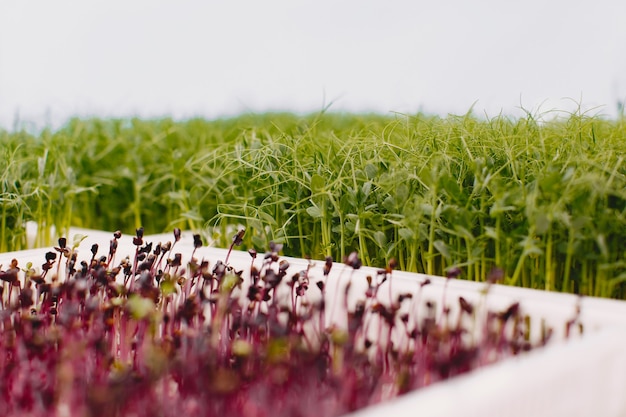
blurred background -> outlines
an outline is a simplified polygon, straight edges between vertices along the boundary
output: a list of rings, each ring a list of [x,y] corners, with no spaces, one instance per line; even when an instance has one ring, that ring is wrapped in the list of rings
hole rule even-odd
[[[0,128],[60,126],[71,116],[126,117],[130,116],[187,118],[197,116],[212,118],[251,112],[286,111],[305,113],[325,109],[353,112],[463,114],[472,109],[477,116],[520,115],[526,112],[574,111],[578,109],[615,118],[626,96],[626,24],[626,2],[611,0],[531,0],[507,3],[500,0],[385,1],[275,0],[189,1],[122,0],[90,1],[6,0],[0,4]]]

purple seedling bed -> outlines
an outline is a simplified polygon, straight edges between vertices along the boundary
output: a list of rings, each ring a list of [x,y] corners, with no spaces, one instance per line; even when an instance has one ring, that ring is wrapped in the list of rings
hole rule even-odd
[[[491,284],[455,280],[453,270],[448,278],[395,271],[392,264],[384,269],[362,267],[356,253],[339,262],[280,257],[280,244],[250,252],[237,250],[237,234],[230,250],[204,247],[199,237],[189,233],[114,237],[113,233],[76,229],[55,247],[0,254],[2,286],[2,340],[0,344],[0,415],[24,415],[206,415],[260,416],[409,415],[612,416],[626,414],[626,360],[623,354],[626,338],[626,304],[620,301],[590,298],[497,285],[498,271],[494,271]]]

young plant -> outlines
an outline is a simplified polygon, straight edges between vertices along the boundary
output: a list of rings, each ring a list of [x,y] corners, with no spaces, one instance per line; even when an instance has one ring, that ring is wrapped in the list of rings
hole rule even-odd
[[[249,115],[223,120],[73,120],[60,130],[31,135],[24,132],[0,132],[1,180],[0,249],[11,250],[26,247],[26,222],[38,223],[37,245],[49,245],[52,237],[74,226],[131,233],[141,225],[152,234],[176,227],[189,229],[221,247],[229,247],[232,234],[243,227],[247,230],[242,242],[243,248],[266,247],[272,241],[283,243],[286,255],[341,259],[356,250],[365,265],[383,267],[394,257],[399,269],[441,275],[451,266],[463,268],[463,278],[483,282],[494,266],[505,270],[505,284],[618,298],[626,297],[626,271],[620,247],[626,236],[626,173],[623,117],[611,121],[580,112],[555,116],[528,113],[522,118],[479,118],[469,114],[441,118],[419,114],[394,116],[333,114],[328,112],[301,117],[288,114]]]
[[[98,255],[99,245],[92,245],[89,258],[80,260],[77,250],[81,237],[70,247],[63,237],[39,269],[15,260],[0,275],[2,285],[0,316],[0,409],[3,416],[45,416],[53,414],[102,416],[199,415],[339,416],[471,370],[547,343],[548,335],[535,343],[528,337],[530,325],[518,303],[503,310],[477,314],[482,307],[463,298],[441,301],[441,309],[432,301],[422,302],[422,290],[430,281],[416,283],[415,292],[397,293],[391,288],[394,261],[364,281],[359,273],[362,263],[355,251],[345,258],[345,265],[335,265],[328,256],[320,272],[310,262],[305,269],[296,270],[280,256],[284,245],[273,242],[264,257],[249,249],[251,262],[247,273],[229,263],[232,247],[241,243],[244,231],[237,232],[225,259],[211,260],[201,257],[201,236],[194,235],[192,252],[187,256],[172,250],[181,237],[180,229],[174,230],[174,242],[148,243],[140,227],[132,239],[134,248],[127,257],[120,245],[121,233],[114,233],[107,255]],[[566,324],[568,336],[578,323],[578,314]],[[335,268],[347,268],[349,277],[332,273]],[[358,286],[364,291],[351,301]],[[329,295],[329,286],[337,288]]]

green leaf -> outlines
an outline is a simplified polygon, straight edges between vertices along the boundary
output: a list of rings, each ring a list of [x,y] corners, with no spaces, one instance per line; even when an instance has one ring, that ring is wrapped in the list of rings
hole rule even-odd
[[[163,297],[177,293],[176,282],[173,280],[167,279],[165,279],[161,281],[160,286]]]
[[[221,284],[221,291],[224,292],[231,292],[234,288],[238,286],[243,282],[242,278],[235,274],[227,274],[224,278]]]
[[[356,205],[357,205],[356,194],[353,189],[349,189],[340,197],[340,204],[341,208],[345,213],[349,213],[352,209],[353,211]]]
[[[405,203],[409,196],[409,189],[407,185],[405,184],[399,184],[396,189],[395,192],[395,197],[399,204],[402,205]]]
[[[596,242],[603,258],[606,259],[609,257],[609,250],[606,241],[605,235],[601,233],[599,233],[596,237]]]
[[[395,212],[396,207],[396,203],[394,198],[391,196],[387,196],[384,200],[382,204],[383,208],[389,212]]]
[[[456,231],[457,235],[463,238],[473,242],[474,241],[474,237],[472,233],[466,228],[460,225],[456,224],[454,226],[454,230]]]
[[[463,194],[458,184],[456,179],[452,178],[449,174],[444,174],[439,179],[441,188],[443,188],[448,195],[453,198],[457,199],[463,195]]]
[[[385,233],[379,230],[374,233],[374,238],[378,246],[382,249],[384,249],[387,243],[387,239]]]
[[[566,182],[573,178],[576,171],[575,167],[571,166],[567,168],[563,174],[562,178],[562,182]]]
[[[495,228],[489,226],[485,226],[485,235],[490,238],[496,240],[500,239],[499,238],[497,234],[497,232]]]
[[[434,240],[433,245],[438,252],[442,254],[448,261],[451,257],[450,252],[448,246],[444,241],[440,240]]]
[[[365,199],[369,196],[370,192],[371,192],[372,184],[370,181],[368,181],[364,183],[361,189]]]
[[[539,256],[543,255],[543,250],[537,245],[537,241],[534,237],[528,236],[522,240],[519,244],[523,249],[523,256],[535,255]]]
[[[322,217],[322,213],[320,209],[316,206],[315,205],[306,208],[306,211],[311,217],[316,218],[320,218]]]
[[[137,295],[131,295],[127,302],[127,307],[134,319],[140,320],[146,318],[150,314],[155,311],[155,304],[151,299],[142,297]]]
[[[555,171],[545,173],[545,176],[539,179],[539,186],[542,192],[548,195],[560,195],[560,187],[557,187],[560,185],[562,178],[560,172],[555,170]]]
[[[72,244],[73,249],[76,249],[80,244],[83,241],[88,237],[87,235],[79,234],[75,234],[73,238],[73,246]]]
[[[262,211],[259,211],[258,215],[264,223],[274,226],[277,224],[276,219],[272,216],[269,214]]]
[[[370,163],[368,164],[366,164],[364,168],[365,172],[366,175],[369,180],[375,178],[378,172],[378,168],[374,165]]]
[[[494,217],[502,213],[515,210],[516,208],[515,206],[511,205],[506,205],[502,198],[501,200],[496,200],[496,201],[490,209],[488,214],[492,217]]]
[[[310,189],[311,187],[311,192],[315,194],[316,193],[323,191],[325,186],[325,181],[323,177],[317,174],[314,174],[311,178]]]
[[[66,191],[68,195],[76,195],[87,192],[97,193],[97,187],[100,185],[94,185],[96,186],[84,187],[75,187],[70,190]]]
[[[400,228],[398,231],[398,233],[402,239],[406,240],[410,240],[413,239],[414,235],[415,235],[412,229],[406,228]]]
[[[534,217],[535,228],[535,232],[539,235],[543,235],[549,230],[551,222],[548,216],[545,212],[537,212]]]

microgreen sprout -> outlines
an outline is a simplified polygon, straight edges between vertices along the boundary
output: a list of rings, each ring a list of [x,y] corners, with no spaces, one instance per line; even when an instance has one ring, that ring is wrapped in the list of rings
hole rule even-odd
[[[488,310],[479,334],[474,334],[476,320],[484,320],[475,311],[481,307],[462,297],[444,308],[447,313],[437,316],[434,302],[420,300],[427,280],[415,284],[415,292],[400,293],[381,300],[378,289],[392,278],[394,261],[367,281],[366,291],[354,302],[349,301],[360,276],[361,262],[357,253],[348,254],[343,265],[336,266],[328,257],[319,268],[310,260],[304,269],[297,269],[286,259],[281,259],[282,243],[272,243],[262,258],[252,249],[250,271],[239,271],[225,259],[211,261],[169,252],[174,244],[148,242],[139,228],[133,240],[134,256],[112,264],[113,254],[98,256],[98,246],[93,244],[87,261],[77,257],[78,251],[61,256],[67,246],[63,243],[46,253],[41,275],[29,264],[22,269],[17,260],[0,272],[2,304],[0,308],[0,410],[3,416],[46,416],[62,411],[70,415],[136,416],[163,415],[245,416],[250,414],[339,416],[454,376],[546,343],[551,332],[549,328],[538,343],[530,342],[519,302],[501,311]],[[326,279],[344,281],[341,270],[331,274],[337,268],[349,269],[346,285],[333,295],[334,312],[326,316]],[[574,317],[566,324],[568,337],[579,323],[580,304]],[[193,236],[193,255],[199,255],[201,240]],[[55,263],[59,274],[46,276]],[[117,232],[111,242],[118,242],[122,235]],[[233,246],[244,236],[237,233]]]
[[[109,231],[117,227],[130,236],[140,224],[153,233],[174,228],[189,230],[218,247],[229,247],[237,230],[246,229],[239,242],[244,249],[267,247],[270,241],[284,244],[284,255],[322,259],[329,256],[340,261],[356,250],[363,265],[385,268],[393,257],[398,269],[444,276],[452,265],[461,269],[464,280],[484,281],[495,266],[503,271],[502,283],[595,296],[626,297],[626,269],[621,248],[625,238],[626,172],[623,116],[611,121],[579,111],[569,114],[526,114],[520,118],[460,116],[438,117],[423,115],[368,116],[325,113],[306,116],[279,114],[245,116],[224,120],[175,122],[171,120],[73,120],[61,129],[34,134],[0,131],[1,180],[0,185],[0,251],[21,249],[30,245],[51,246],[54,237],[66,233],[71,225]],[[36,232],[30,233],[29,222],[37,224]]]

